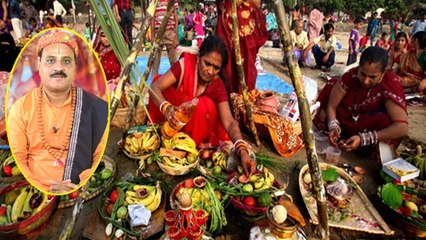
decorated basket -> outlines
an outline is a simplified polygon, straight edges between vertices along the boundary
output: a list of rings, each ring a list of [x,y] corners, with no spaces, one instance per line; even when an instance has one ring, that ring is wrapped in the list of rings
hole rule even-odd
[[[92,189],[90,187],[90,182],[91,180],[89,179],[85,186],[84,186],[79,190],[79,194],[81,194],[81,198],[86,201],[90,200],[96,197],[100,194],[111,185],[115,178],[117,170],[116,167],[115,161],[111,158],[105,155],[104,155],[101,161],[105,164],[105,168],[111,170],[112,174],[112,176],[105,181],[103,183],[100,187],[96,187]],[[73,206],[75,204],[76,200],[74,197],[73,199],[69,199],[62,201],[59,202],[58,207],[59,209]]]
[[[0,238],[5,239],[13,239],[10,237],[20,235],[24,235],[28,234],[42,225],[47,221],[55,209],[57,197],[53,196],[47,204],[42,210],[38,212],[34,215],[22,221],[2,226],[0,226]],[[0,190],[0,196],[16,189],[22,187],[29,185],[29,183],[25,180],[23,180],[18,182],[10,184],[10,185]]]
[[[96,197],[100,194],[112,184],[115,179],[116,174],[117,172],[116,165],[115,161],[111,158],[105,155],[104,154],[102,160],[105,164],[105,169],[110,169],[112,173],[112,176],[105,181],[104,182],[102,186],[95,189],[88,194],[84,194],[84,192],[80,193],[82,194],[82,199],[86,201],[90,200]],[[87,190],[85,185],[82,189]],[[87,182],[86,185],[88,184]]]
[[[422,216],[414,217],[416,216],[407,216],[402,213],[400,209],[395,210],[390,207],[381,199],[380,199],[380,203],[381,212],[385,214],[386,218],[394,222],[399,228],[404,230],[410,233],[415,235],[420,238],[426,238],[426,209],[424,209],[426,205],[426,192],[419,188],[410,188],[412,187],[398,185],[397,187],[401,190],[402,194],[402,198],[404,202],[408,201],[413,203],[417,205],[419,210],[417,214]],[[381,198],[379,190],[378,193],[379,197]]]
[[[10,147],[7,145],[0,145],[0,188],[3,184],[7,186],[10,182],[11,183],[17,182],[24,179],[23,174],[18,171],[18,175],[14,172],[17,170],[19,170],[14,162],[14,160],[12,155],[10,151]],[[8,170],[12,172],[13,176],[7,176],[5,173],[5,169],[6,165],[9,169]],[[13,168],[10,167],[13,166]]]
[[[352,188],[352,194],[347,200],[347,204],[342,213],[338,207],[339,206],[327,199],[328,208],[329,226],[334,227],[377,234],[392,235],[394,232],[383,219],[357,183],[354,180],[351,176],[342,169],[326,163],[320,163],[319,166],[322,172],[333,168],[340,178],[346,181]],[[307,163],[300,171],[299,176],[299,189],[311,219],[314,224],[318,224],[317,205],[315,197],[312,188],[312,183],[305,183],[307,182],[305,174],[309,174],[309,168]]]
[[[134,126],[129,129],[123,143],[123,151],[126,156],[132,159],[137,160],[145,159],[152,155],[153,152],[157,150],[160,146],[161,140],[158,130],[159,125],[142,125],[138,126]]]

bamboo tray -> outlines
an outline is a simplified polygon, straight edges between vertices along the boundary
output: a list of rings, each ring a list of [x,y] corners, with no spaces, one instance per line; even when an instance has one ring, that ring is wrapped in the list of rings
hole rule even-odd
[[[329,219],[328,226],[351,230],[360,231],[376,234],[392,235],[394,233],[382,218],[356,182],[343,170],[335,166],[324,163],[320,163],[320,167],[323,171],[329,168],[335,168],[340,177],[342,178],[352,185],[354,191],[349,200],[349,216],[338,222],[334,221],[333,219]],[[312,223],[318,224],[317,205],[314,195],[307,189],[307,185],[304,183],[303,178],[304,174],[309,170],[307,163],[301,170],[299,176],[299,188],[311,219]],[[332,204],[328,201],[327,201],[328,205]]]

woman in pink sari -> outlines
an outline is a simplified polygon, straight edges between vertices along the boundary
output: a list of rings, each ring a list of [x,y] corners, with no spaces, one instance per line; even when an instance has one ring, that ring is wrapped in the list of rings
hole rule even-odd
[[[310,13],[309,15],[309,19],[308,30],[310,42],[316,39],[320,34],[321,30],[323,26],[323,21],[324,17],[323,13],[319,11],[319,7],[316,5],[314,5],[313,9]]]
[[[227,65],[227,53],[226,48],[222,40],[215,36],[209,36],[203,42],[200,48],[198,55],[185,53],[181,59],[171,67],[169,71],[163,75],[153,80],[151,87],[150,98],[148,109],[150,115],[153,123],[158,123],[166,120],[173,126],[179,126],[179,121],[176,115],[177,107],[183,103],[198,97],[198,103],[192,117],[182,130],[182,132],[187,133],[196,143],[199,146],[204,143],[209,143],[214,146],[218,146],[220,140],[227,140],[231,139],[237,151],[241,158],[242,164],[246,174],[255,172],[255,161],[249,156],[248,145],[242,138],[237,121],[233,118],[228,101],[228,94],[225,87],[225,84],[220,76],[221,69]]]

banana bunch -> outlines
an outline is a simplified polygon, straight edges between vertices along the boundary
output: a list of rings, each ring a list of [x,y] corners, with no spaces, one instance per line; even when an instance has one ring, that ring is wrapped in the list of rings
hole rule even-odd
[[[423,180],[425,180],[426,178],[426,157],[421,157],[416,159],[414,164],[419,170],[420,168],[420,171],[419,178]]]
[[[162,144],[163,148],[160,151],[160,159],[161,163],[170,167],[177,168],[183,166],[192,164],[197,161],[198,157],[198,151],[196,147],[196,143],[185,133],[179,132],[173,138],[169,139],[163,139]],[[179,156],[168,150],[182,151],[185,153],[183,156]]]
[[[226,171],[227,169],[227,158],[228,158],[226,153],[221,151],[217,151],[213,153],[212,159],[214,166],[218,166],[221,167],[222,170]]]
[[[274,175],[266,168],[265,167],[263,173],[251,175],[250,177],[250,181],[253,186],[254,190],[263,190],[270,189],[272,186],[275,179]]]
[[[125,140],[124,149],[129,153],[132,155],[140,155],[152,152],[156,150],[160,147],[160,139],[158,134],[153,131],[145,131],[147,132],[139,133],[135,133],[132,135],[128,135]]]
[[[12,224],[13,223],[26,219],[36,214],[42,210],[48,203],[48,196],[45,194],[40,192],[34,188],[29,186],[22,188],[20,193],[15,200],[12,206],[10,216]]]
[[[159,181],[157,181],[155,186],[143,185],[136,185],[133,187],[133,191],[131,190],[127,190],[125,194],[126,194],[125,201],[126,201],[128,205],[137,204],[143,204],[146,208],[152,212],[153,212],[160,206],[162,194],[161,186]],[[147,195],[142,197],[135,191],[137,191],[141,189],[146,189],[147,193]]]

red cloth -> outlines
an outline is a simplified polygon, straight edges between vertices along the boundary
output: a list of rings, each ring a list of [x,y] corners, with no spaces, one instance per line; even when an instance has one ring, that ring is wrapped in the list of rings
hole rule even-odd
[[[257,70],[255,66],[256,56],[260,47],[262,47],[268,38],[268,33],[266,27],[266,20],[260,9],[252,4],[250,1],[244,0],[237,9],[238,22],[240,27],[239,31],[241,54],[243,61],[243,66],[246,83],[249,91],[253,90],[255,87],[257,75]],[[235,57],[232,24],[232,18],[230,14],[231,8],[231,1],[224,1],[223,12],[219,12],[218,17],[218,22],[216,32],[217,36],[225,42],[228,52],[228,65],[223,69],[223,73],[229,85],[229,91],[234,92],[241,93],[241,90]]]
[[[366,130],[370,131],[375,130],[377,131],[385,128],[392,124],[392,121],[388,115],[385,108],[385,101],[390,99],[406,111],[405,95],[398,76],[392,71],[385,73],[381,82],[370,90],[362,87],[357,76],[358,72],[358,67],[352,69],[347,72],[340,78],[334,78],[328,82],[319,95],[318,99],[321,103],[321,108],[326,111],[331,90],[338,80],[342,86],[347,92],[340,103],[337,109],[337,118],[342,128],[342,137],[346,138],[355,135]],[[356,123],[351,115],[357,115],[359,112],[359,118]]]
[[[192,117],[181,131],[188,134],[199,146],[202,143],[210,143],[214,146],[218,146],[220,140],[224,141],[230,139],[222,124],[217,109],[217,103],[228,102],[225,86],[220,78],[214,79],[207,87],[204,93],[199,96],[195,96],[198,85],[198,75],[196,70],[197,64],[197,55],[185,53],[184,57],[178,62],[174,64],[170,70],[178,80],[178,84],[167,89],[162,93],[165,99],[175,106],[178,106],[185,102],[197,97],[199,101]],[[153,102],[150,96],[148,108],[149,113],[153,123],[163,122],[165,120],[163,115],[158,108]],[[158,76],[152,81],[154,82],[161,76]]]

